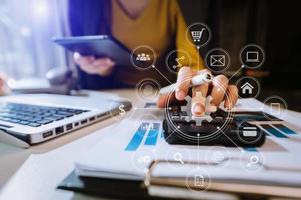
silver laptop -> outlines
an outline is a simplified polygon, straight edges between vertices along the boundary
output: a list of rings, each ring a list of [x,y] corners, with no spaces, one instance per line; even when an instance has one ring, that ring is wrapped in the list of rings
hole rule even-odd
[[[93,93],[93,96],[68,96],[62,95],[42,94],[18,95],[3,97],[0,98],[0,129],[30,144],[36,144],[57,137],[88,125],[105,119],[120,113],[120,108],[122,108],[122,113],[131,109],[131,104],[129,101],[117,100],[113,100],[104,94]]]

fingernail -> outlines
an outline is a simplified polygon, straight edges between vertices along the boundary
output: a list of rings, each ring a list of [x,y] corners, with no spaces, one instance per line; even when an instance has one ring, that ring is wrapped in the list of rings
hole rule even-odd
[[[198,114],[202,114],[203,112],[203,110],[201,106],[197,104],[197,105],[194,106],[193,111],[194,113]]]
[[[204,97],[201,91],[197,91],[195,94],[195,97]]]
[[[183,90],[179,90],[176,92],[176,96],[178,100],[182,100],[185,99],[185,94]]]

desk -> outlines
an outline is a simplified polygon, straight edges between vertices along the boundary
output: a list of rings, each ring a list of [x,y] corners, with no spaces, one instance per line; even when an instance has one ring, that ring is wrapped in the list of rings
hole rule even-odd
[[[107,120],[68,134],[32,148],[52,149],[48,151],[38,154],[31,154],[26,150],[0,143],[0,164],[5,163],[4,167],[0,165],[1,173],[0,182],[2,189],[0,195],[0,199],[12,199],[16,200],[21,199],[39,200],[44,199],[95,199],[97,198],[71,192],[56,189],[56,186],[72,171],[74,166],[73,164],[77,157],[85,153],[87,149],[96,144],[106,136],[109,132],[110,127],[114,126],[118,122],[111,119]],[[137,97],[134,90],[114,90],[113,93],[129,99],[133,101],[135,106],[141,107],[144,103],[137,101]],[[291,111],[287,112],[296,119],[301,118],[301,114]],[[92,97],[98,92],[91,92]],[[103,128],[101,131],[93,132],[101,128]],[[4,186],[3,180],[8,180]]]
[[[38,154],[30,154],[30,150],[22,149],[1,143],[0,144],[0,186],[1,190],[0,195],[0,199],[12,199],[16,200],[21,199],[39,200],[44,199],[92,199],[92,197],[86,197],[82,195],[71,192],[56,189],[56,187],[73,169],[76,158],[84,153],[92,146],[98,143],[105,135],[101,131],[95,132],[95,131],[104,127],[103,131],[108,132],[111,126],[116,125],[117,121],[112,119],[109,119],[104,121],[70,133],[42,144],[33,147],[33,149],[42,149],[46,152]],[[136,101],[137,97],[134,90],[115,90],[111,92],[122,97],[129,98],[138,107],[140,103]],[[97,96],[97,92],[90,92],[91,96]],[[3,167],[2,163],[5,163]]]

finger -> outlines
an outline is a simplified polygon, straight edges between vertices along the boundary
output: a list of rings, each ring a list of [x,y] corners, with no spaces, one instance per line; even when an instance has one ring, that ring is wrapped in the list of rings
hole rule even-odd
[[[204,97],[206,97],[208,93],[209,87],[209,83],[205,83],[203,84],[198,86],[194,86],[195,90],[195,92],[201,92]]]
[[[222,101],[223,101],[226,91],[226,90],[228,86],[228,78],[226,76],[222,75],[217,75],[219,76],[214,77],[212,83],[213,83],[213,87],[211,93],[212,99],[211,103],[216,106],[219,106]]]
[[[168,94],[160,95],[157,101],[157,107],[162,108],[166,107],[168,105],[166,104],[175,100],[175,93],[171,93],[173,94]]]
[[[91,64],[96,67],[109,68],[114,66],[115,64],[116,63],[109,58],[99,58],[101,59],[97,59]]]
[[[192,104],[191,111],[194,116],[203,116],[205,111],[206,93],[204,92],[203,94],[202,90],[203,92],[206,88],[202,85],[198,86],[196,86],[193,88],[192,97]]]
[[[209,83],[204,83],[198,86],[193,86],[197,88],[196,89],[195,91],[201,91],[204,97],[205,96],[206,98],[208,91],[209,87]],[[208,74],[208,73],[211,74],[211,72],[209,70],[205,69],[198,71],[192,71],[192,76],[203,74],[205,73]]]
[[[94,56],[83,56],[81,55],[77,52],[76,51],[73,55],[75,62],[79,65],[86,65],[91,64],[95,60]]]
[[[96,74],[98,71],[99,70],[92,65],[93,64],[89,64],[87,65],[79,65],[80,69],[90,74]]]
[[[97,70],[99,74],[105,76],[109,75],[112,71],[114,66],[115,66],[115,61],[114,63],[111,59],[107,58],[101,58],[103,59],[98,59],[93,62],[93,65]]]
[[[177,85],[176,95],[176,99],[181,101],[184,100],[188,93],[189,88],[191,80],[192,74],[191,68],[189,67],[181,67],[178,74]]]
[[[101,59],[96,59],[96,60],[88,64],[87,63],[79,65],[81,69],[88,73],[93,74],[107,75],[111,73],[115,64],[115,62],[108,58],[99,58]]]
[[[106,76],[110,74],[111,74],[111,73],[113,70],[114,66],[112,65],[108,66],[106,66],[98,67],[98,74],[103,75],[101,76]]]
[[[5,82],[4,79],[0,78],[0,91],[4,86]]]
[[[95,58],[91,56],[88,57],[84,56],[86,57],[81,57],[76,60],[75,59],[76,64],[81,65],[79,66],[84,65],[89,65],[93,63],[95,59]]]
[[[232,109],[236,103],[238,98],[238,90],[236,86],[234,85],[229,85],[227,89],[227,98],[225,98],[225,100],[224,107],[228,109]]]
[[[1,73],[0,74],[0,96],[6,95],[10,93],[10,89],[7,83],[8,78],[5,74]]]
[[[3,96],[5,93],[5,83],[4,79],[0,78],[0,96]]]

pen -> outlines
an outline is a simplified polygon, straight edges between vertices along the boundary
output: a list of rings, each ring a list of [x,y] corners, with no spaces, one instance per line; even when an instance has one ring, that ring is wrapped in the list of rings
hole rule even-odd
[[[213,77],[210,73],[202,73],[197,75],[193,77],[192,76],[190,87],[197,86],[202,84],[207,83],[212,81]],[[175,92],[177,88],[177,82],[166,87],[161,88],[160,90],[160,94],[167,94],[173,92]]]

